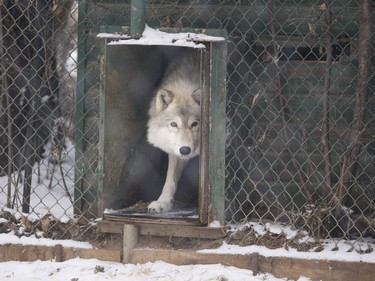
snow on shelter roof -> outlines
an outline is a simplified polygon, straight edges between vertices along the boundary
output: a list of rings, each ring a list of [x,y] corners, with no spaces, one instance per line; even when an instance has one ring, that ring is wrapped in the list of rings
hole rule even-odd
[[[130,35],[107,33],[100,33],[96,36],[99,38],[108,38],[117,40],[108,43],[108,45],[150,45],[173,46],[185,47],[200,48],[206,48],[201,42],[217,42],[226,40],[222,37],[211,36],[200,33],[187,32],[179,33],[171,33],[163,32],[158,29],[153,29],[146,25],[146,26],[141,38],[137,39],[131,39]]]

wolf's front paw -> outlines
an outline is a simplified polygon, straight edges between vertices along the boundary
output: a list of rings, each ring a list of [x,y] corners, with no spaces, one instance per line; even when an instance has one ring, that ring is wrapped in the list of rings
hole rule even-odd
[[[161,213],[170,211],[172,208],[172,201],[164,201],[158,200],[151,202],[148,206],[148,212],[153,213]]]

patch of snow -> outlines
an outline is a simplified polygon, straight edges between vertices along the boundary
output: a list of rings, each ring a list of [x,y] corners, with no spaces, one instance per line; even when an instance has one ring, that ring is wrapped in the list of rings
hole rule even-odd
[[[0,245],[9,244],[33,245],[40,246],[55,246],[59,244],[65,247],[82,248],[89,249],[94,247],[89,243],[87,242],[82,242],[71,240],[55,240],[44,238],[37,238],[33,236],[28,237],[24,236],[19,237],[10,233],[6,234],[2,233],[0,235]]]
[[[77,49],[74,49],[73,51],[68,54],[68,57],[65,64],[65,69],[67,73],[69,73],[70,76],[74,78],[77,78]]]
[[[114,33],[99,33],[97,36],[97,38],[101,38],[118,39],[131,39],[131,38],[128,34]]]
[[[32,187],[30,199],[30,214],[24,214],[21,212],[23,188],[23,185],[20,181],[17,185],[17,173],[12,174],[11,202],[15,203],[14,210],[6,208],[8,200],[8,177],[4,176],[0,177],[0,210],[6,210],[17,216],[25,215],[30,220],[39,219],[47,214],[51,214],[58,219],[67,220],[73,216],[73,207],[63,185],[62,176],[59,167],[50,163],[48,157],[40,161],[40,182],[38,182],[38,165],[34,164],[34,169],[32,181]],[[74,147],[71,141],[67,139],[65,144],[66,146],[62,154],[62,161],[61,163],[65,181],[68,191],[72,196],[74,192],[74,162],[75,154]],[[46,155],[53,153],[46,145]]]
[[[217,281],[221,280],[236,281],[279,281],[286,280],[286,278],[277,278],[270,274],[260,274],[253,276],[253,271],[233,267],[216,264],[212,265],[188,265],[178,266],[159,261],[158,262],[142,264],[124,264],[112,262],[105,262],[94,259],[82,259],[76,258],[74,259],[59,263],[52,261],[20,262],[8,262],[0,263],[0,280],[24,281],[26,275],[28,280],[77,280],[82,281],[107,280],[118,281],[122,280],[133,281],[148,280],[171,281],[193,281],[197,280],[204,281]],[[308,281],[309,279],[301,276],[297,281]]]
[[[200,42],[204,42],[223,41],[226,39],[222,37],[211,36],[199,33],[186,32],[176,33],[171,33],[163,32],[158,29],[153,29],[146,25],[146,26],[141,38],[137,39],[131,39],[123,35],[115,34],[101,33],[96,36],[99,38],[104,38],[119,39],[112,41],[107,45],[149,45],[172,46],[186,47],[201,48],[205,48],[205,45]]]
[[[301,252],[291,248],[287,250],[283,248],[271,249],[261,246],[253,245],[244,247],[236,245],[228,244],[225,241],[218,249],[207,249],[196,251],[200,253],[213,254],[238,254],[243,255],[257,253],[265,257],[282,257],[295,258],[308,259],[345,261],[356,262],[364,262],[375,263],[375,256],[373,253],[365,254],[360,254],[351,248],[354,246],[343,240],[335,241],[331,239],[326,241],[325,250],[318,252],[309,251],[307,252]],[[363,250],[367,246],[366,242],[362,244]],[[358,243],[356,241],[356,247],[362,247]]]
[[[281,234],[285,235],[286,239],[291,239],[295,238],[298,234],[302,236],[300,243],[301,242],[306,242],[306,240],[304,240],[308,234],[306,231],[296,229],[289,225],[278,223],[271,222],[267,222],[263,224],[260,224],[259,222],[251,221],[253,222],[242,223],[239,225],[228,225],[232,231],[246,231],[246,229],[253,229],[255,233],[259,236],[262,236],[267,234],[267,233],[279,235]],[[308,239],[310,238],[309,236]]]
[[[46,95],[42,97],[41,100],[42,103],[45,103],[49,100],[50,96],[48,95]]]
[[[215,228],[216,226],[216,228],[221,227],[223,226],[221,225],[220,221],[214,220],[216,221],[212,221],[209,225],[209,227]]]

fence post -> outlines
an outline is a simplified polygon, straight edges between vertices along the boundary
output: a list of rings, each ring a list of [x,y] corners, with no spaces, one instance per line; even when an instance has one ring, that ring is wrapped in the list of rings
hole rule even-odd
[[[138,242],[138,227],[134,225],[129,224],[125,224],[123,230],[123,263],[129,263],[131,262],[131,258],[132,250],[134,249]]]
[[[132,0],[131,3],[131,18],[130,33],[131,37],[135,39],[139,39],[142,35],[143,32],[145,28],[145,7],[146,1],[144,0]]]

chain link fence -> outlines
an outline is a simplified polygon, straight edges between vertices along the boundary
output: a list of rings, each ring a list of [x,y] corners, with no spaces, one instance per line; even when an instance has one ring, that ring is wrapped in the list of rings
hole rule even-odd
[[[254,242],[251,222],[276,222],[290,225],[307,232],[318,239],[341,238],[355,240],[371,239],[375,234],[375,132],[374,5],[372,1],[271,1],[148,1],[146,5],[146,23],[152,28],[169,28],[226,29],[228,33],[227,104],[226,169],[225,217],[228,225],[241,225],[241,235],[234,239]],[[130,24],[130,1],[10,1],[2,1],[1,10],[2,27],[1,32],[0,165],[0,197],[3,213],[26,214],[30,220],[48,218],[49,226],[56,226],[58,220],[72,223],[58,224],[58,233],[67,233],[76,237],[83,233],[70,221],[81,222],[100,216],[98,201],[98,165],[100,46],[96,36],[102,30],[109,30],[114,26],[121,26],[125,31]]]
[[[39,231],[44,236],[57,238],[62,237],[71,237],[70,232],[77,232],[73,204],[75,151],[74,146],[74,115],[77,69],[77,25],[78,21],[77,2],[72,1],[1,1],[0,19],[2,24],[0,32],[1,48],[0,140],[0,193],[1,217],[7,219],[0,224],[0,232],[14,231],[18,235],[31,234]]]

